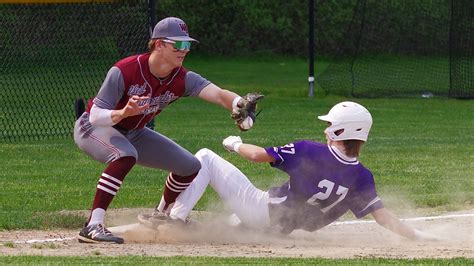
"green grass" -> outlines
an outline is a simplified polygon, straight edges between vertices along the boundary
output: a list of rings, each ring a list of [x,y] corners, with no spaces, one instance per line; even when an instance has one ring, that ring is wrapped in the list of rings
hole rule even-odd
[[[449,86],[449,59],[447,56],[443,57],[423,56],[376,56],[361,57],[354,66],[355,75],[359,77],[355,82],[354,92],[358,95],[396,95],[400,96],[407,95],[421,95],[421,93],[427,91],[431,92],[435,95],[447,95]]]
[[[343,259],[335,260],[319,258],[298,258],[247,258],[237,257],[233,258],[211,257],[148,257],[138,256],[106,257],[99,254],[97,256],[83,257],[52,257],[30,256],[18,256],[0,257],[0,263],[5,264],[35,264],[33,265],[44,264],[52,265],[59,264],[75,264],[126,265],[173,265],[177,264],[200,265],[216,265],[220,264],[231,265],[308,265],[401,265],[471,265],[474,261],[473,259],[457,258],[450,260],[448,264],[446,260],[438,259],[409,259],[405,260],[373,258],[361,259]]]
[[[445,210],[454,210],[471,207],[474,199],[473,184],[474,154],[472,146],[474,139],[472,133],[474,122],[472,115],[474,108],[470,101],[434,99],[408,99],[386,100],[365,99],[357,100],[371,110],[374,118],[374,125],[368,142],[360,159],[374,174],[380,196],[385,199],[386,205],[402,214],[406,207],[435,207]],[[2,186],[0,193],[0,229],[54,228],[58,227],[73,228],[81,226],[82,216],[59,214],[59,210],[84,210],[90,208],[97,180],[105,166],[89,158],[76,147],[72,139],[64,139],[12,144],[0,144],[0,159],[3,163],[0,179]],[[326,124],[316,120],[315,115],[327,112],[332,105],[345,99],[337,97],[313,98],[289,98],[271,94],[259,106],[264,109],[252,130],[241,134],[228,116],[228,111],[196,99],[183,99],[164,111],[156,121],[156,130],[172,138],[193,153],[204,147],[210,148],[242,169],[258,187],[267,188],[286,179],[285,174],[264,164],[253,164],[225,151],[221,146],[222,139],[229,135],[240,134],[245,141],[263,146],[282,145],[297,139],[311,139],[324,142],[323,130]],[[137,207],[153,207],[159,199],[166,173],[162,171],[136,166],[126,178],[120,192],[113,202],[110,208]],[[217,201],[215,193],[208,191],[196,209],[205,209],[208,203]]]
[[[428,99],[350,99],[362,103],[372,112],[374,123],[369,140],[360,159],[374,174],[378,191],[387,206],[400,216],[410,215],[412,208],[427,208],[438,211],[448,211],[474,208],[474,149],[472,145],[474,141],[474,107],[473,102],[435,97]],[[316,86],[316,97],[308,98],[306,61],[297,58],[225,59],[190,57],[186,66],[225,88],[232,89],[242,94],[251,91],[261,91],[267,96],[260,105],[263,110],[252,130],[240,133],[231,120],[227,111],[196,99],[182,99],[164,111],[156,120],[156,130],[168,136],[193,153],[204,147],[210,148],[242,169],[257,186],[264,189],[281,183],[287,178],[284,173],[263,164],[253,164],[225,151],[221,146],[222,139],[229,135],[240,134],[245,141],[263,146],[280,145],[299,139],[311,139],[324,142],[323,130],[326,124],[317,120],[315,115],[325,113],[336,103],[349,98],[326,95]],[[105,166],[89,158],[77,148],[72,138],[30,141],[12,144],[0,143],[0,159],[2,166],[0,173],[0,230],[28,229],[81,228],[84,219],[81,215],[61,210],[86,210],[91,206],[97,180]],[[70,263],[101,263],[146,264],[159,263],[232,264],[257,263],[266,264],[445,264],[443,260],[401,260],[379,259],[350,260],[296,259],[194,258],[181,257],[167,258],[120,257],[105,258],[99,257],[87,258],[67,258]],[[153,207],[159,200],[166,175],[164,171],[136,166],[127,177],[110,208]],[[0,263],[45,263],[60,264],[65,258],[55,257],[50,258],[20,256],[16,257],[0,257]],[[195,209],[204,210],[218,201],[216,194],[209,189]],[[449,263],[468,264],[473,262],[463,259],[452,259]],[[316,65],[316,73],[321,72],[328,64],[322,63]]]
[[[16,139],[38,139],[45,135],[54,138],[68,134],[73,123],[73,103],[76,98],[88,98],[93,96],[100,86],[114,59],[110,58],[85,62],[73,58],[74,65],[69,61],[56,64],[31,62],[22,62],[31,65],[15,68],[2,74],[2,88],[0,92],[0,138],[8,141]],[[241,93],[257,90],[267,95],[277,95],[281,97],[306,97],[308,93],[308,64],[306,58],[260,56],[251,58],[233,57],[214,58],[200,56],[190,53],[184,67],[195,71],[222,87]],[[414,98],[427,90],[437,95],[447,95],[449,77],[447,59],[442,57],[402,56],[388,56],[378,55],[360,57],[354,66],[354,93],[358,95],[382,96],[387,95],[410,95]],[[352,78],[349,74],[349,61],[344,61],[337,65],[331,65],[329,73],[324,72],[329,63],[318,59],[315,68],[316,77],[322,73],[321,81],[334,92],[349,95],[352,85]],[[315,83],[316,97],[326,96],[317,82]]]
[[[306,97],[308,94],[308,64],[307,60],[303,58],[283,57],[268,57],[264,56],[255,58],[212,58],[196,56],[190,54],[185,65],[188,69],[196,71],[213,82],[225,88],[234,90],[238,92],[260,91],[266,95],[273,95],[293,97]],[[322,61],[315,64],[315,74],[320,73],[327,67],[328,63]],[[316,90],[319,95],[323,93],[320,87],[316,84]]]
[[[365,54],[360,54],[355,62],[343,59],[334,64],[331,64],[327,71],[318,76],[318,80],[324,85],[325,89],[329,89],[332,93],[342,95],[353,95],[365,97],[419,97],[423,94],[429,92],[436,96],[448,96],[450,85],[450,68],[448,56],[397,55]],[[452,86],[452,90],[469,90],[466,86],[464,89],[456,87],[458,81],[454,80]],[[451,92],[455,95],[461,93]],[[351,70],[354,74],[352,77]]]
[[[36,64],[28,68],[23,68],[7,73],[2,74],[2,87],[0,91],[0,141],[7,142],[17,139],[25,140],[30,139],[38,139],[42,136],[46,135],[53,139],[62,136],[68,135],[71,131],[71,126],[74,122],[73,103],[76,98],[87,98],[92,97],[100,87],[107,72],[112,63],[108,63],[104,61],[91,61],[89,66],[82,62],[78,62],[74,65],[40,65]],[[268,95],[282,95],[303,97],[307,95],[307,64],[305,59],[281,57],[262,57],[258,59],[226,58],[213,58],[196,56],[191,53],[185,65],[189,69],[197,72],[222,87],[241,93],[257,90]],[[316,65],[316,70],[318,74],[327,64],[323,62]],[[318,94],[323,92],[318,88]]]

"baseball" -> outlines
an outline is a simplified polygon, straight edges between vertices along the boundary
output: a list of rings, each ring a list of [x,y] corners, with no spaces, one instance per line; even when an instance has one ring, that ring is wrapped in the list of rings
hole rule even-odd
[[[253,119],[250,117],[246,117],[243,122],[239,124],[239,127],[245,130],[246,130],[250,129],[253,125]]]

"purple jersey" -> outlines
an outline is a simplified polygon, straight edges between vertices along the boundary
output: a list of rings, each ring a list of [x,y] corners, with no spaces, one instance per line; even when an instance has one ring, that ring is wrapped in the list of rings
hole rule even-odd
[[[383,207],[382,203],[377,195],[373,177],[370,171],[354,158],[348,158],[336,149],[325,144],[305,140],[278,147],[267,147],[266,152],[277,160],[271,165],[289,174],[289,180],[280,187],[274,187],[269,190],[270,200],[270,214],[273,221],[288,229],[303,229],[309,231],[317,230],[334,221],[350,209],[358,219],[373,211]]]

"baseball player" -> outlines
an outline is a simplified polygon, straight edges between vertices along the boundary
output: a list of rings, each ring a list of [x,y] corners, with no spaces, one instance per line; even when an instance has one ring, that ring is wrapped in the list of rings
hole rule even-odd
[[[244,225],[251,228],[278,228],[281,233],[288,234],[297,229],[315,231],[331,223],[350,210],[359,219],[370,213],[380,225],[400,235],[410,239],[435,239],[435,237],[412,228],[403,223],[384,207],[382,201],[377,194],[372,173],[357,160],[362,147],[367,140],[372,123],[372,117],[367,109],[355,102],[343,102],[334,106],[327,115],[318,116],[319,120],[328,121],[328,127],[324,130],[327,140],[327,144],[306,140],[298,141],[282,146],[264,148],[250,144],[243,143],[240,137],[231,136],[223,140],[223,145],[228,151],[235,152],[251,162],[264,162],[287,173],[290,179],[282,185],[266,191],[256,188],[240,170],[208,149],[201,149],[196,155],[202,166],[201,170],[190,186],[179,196],[170,213],[170,217],[184,221],[209,184],[232,210]]]
[[[146,218],[162,215],[166,216],[179,194],[189,186],[201,168],[200,161],[191,153],[167,137],[144,126],[170,104],[182,97],[193,96],[223,107],[232,110],[232,116],[241,130],[251,129],[255,118],[251,109],[255,109],[256,101],[264,96],[250,93],[242,98],[235,93],[218,87],[195,72],[189,71],[182,66],[184,60],[191,48],[192,42],[198,42],[189,36],[187,27],[184,21],[175,17],[167,17],[156,24],[148,45],[149,49],[148,53],[131,56],[121,60],[111,67],[97,95],[90,100],[85,111],[76,121],[74,131],[74,139],[79,148],[94,159],[108,164],[99,179],[89,219],[79,234],[79,242],[92,243],[104,242],[123,243],[123,239],[112,234],[104,225],[104,219],[107,208],[119,190],[125,177],[135,164],[169,171],[161,200],[154,213]]]

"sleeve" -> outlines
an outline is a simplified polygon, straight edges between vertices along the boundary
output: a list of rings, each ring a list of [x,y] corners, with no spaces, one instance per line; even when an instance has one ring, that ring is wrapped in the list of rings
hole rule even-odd
[[[124,80],[121,72],[118,67],[114,66],[109,70],[105,79],[98,93],[93,101],[96,106],[102,109],[114,110],[117,104],[122,97],[124,93],[125,89]]]
[[[117,123],[112,122],[112,114],[113,110],[106,109],[102,109],[98,107],[94,104],[91,109],[90,112],[89,120],[92,125],[99,126],[112,126]]]
[[[296,160],[297,154],[302,152],[301,148],[302,148],[301,142],[297,142],[293,143],[290,143],[283,146],[277,147],[269,147],[265,148],[266,152],[275,159],[275,162],[269,164],[273,167],[280,168],[278,169],[284,170],[286,169],[286,165],[288,165],[292,164],[292,162]]]
[[[373,176],[367,169],[359,185],[353,193],[353,198],[350,202],[350,208],[351,210],[357,218],[361,218],[374,211],[383,207],[384,206],[381,200],[378,196],[376,190],[374,181]]]
[[[189,70],[186,74],[185,79],[185,89],[184,96],[191,96],[193,97],[198,96],[202,89],[204,88],[211,83],[211,82],[204,78],[200,75],[194,72],[190,71]]]

